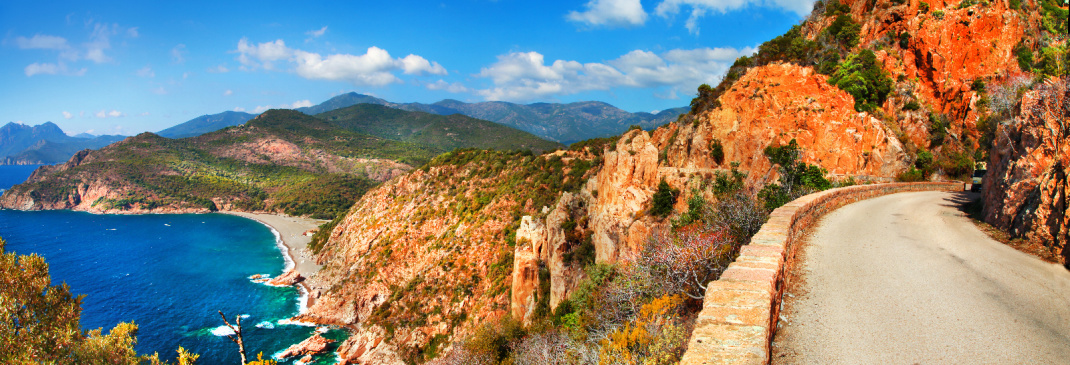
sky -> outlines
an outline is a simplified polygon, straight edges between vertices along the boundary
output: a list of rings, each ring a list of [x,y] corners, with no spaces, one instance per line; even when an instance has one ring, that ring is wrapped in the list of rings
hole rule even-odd
[[[132,135],[147,131],[158,131],[203,115],[231,110],[258,113],[270,108],[292,108],[315,105],[341,93],[358,92],[397,102],[431,103],[445,99],[466,101],[553,102],[602,101],[632,112],[651,112],[688,105],[699,84],[716,84],[738,56],[752,54],[757,46],[797,25],[812,7],[813,0],[608,0],[570,1],[470,0],[448,1],[138,1],[134,2],[3,0],[0,7],[0,125],[9,122],[37,125],[51,120],[71,135],[80,133]]]

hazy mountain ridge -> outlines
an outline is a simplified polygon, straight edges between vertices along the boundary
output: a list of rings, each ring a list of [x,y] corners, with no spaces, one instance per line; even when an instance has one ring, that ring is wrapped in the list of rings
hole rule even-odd
[[[490,121],[516,128],[549,140],[567,144],[592,138],[606,137],[622,133],[632,125],[638,125],[646,129],[653,128],[676,120],[679,115],[687,112],[689,108],[678,108],[670,109],[654,114],[642,112],[638,113],[631,113],[615,107],[607,103],[595,101],[578,102],[565,104],[547,103],[520,104],[497,101],[470,103],[449,99],[430,104],[416,103],[395,103],[371,96],[351,92],[334,97],[316,106],[295,109],[307,113],[320,113],[361,103],[377,104],[408,111],[416,111],[442,115],[461,114],[471,117]]]
[[[121,140],[125,136],[95,136],[83,133],[73,137],[68,135],[53,122],[46,122],[40,125],[34,126],[13,123],[9,123],[0,128],[0,165],[25,164],[51,164],[64,162],[78,151],[85,149],[96,149]]]
[[[233,111],[228,111],[211,115],[204,115],[160,131],[155,134],[172,139],[193,137],[225,128],[242,124],[255,117],[255,114]]]

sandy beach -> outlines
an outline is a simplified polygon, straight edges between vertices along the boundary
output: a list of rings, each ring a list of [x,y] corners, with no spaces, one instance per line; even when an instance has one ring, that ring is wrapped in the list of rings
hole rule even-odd
[[[279,233],[282,242],[287,248],[287,255],[300,275],[307,278],[318,271],[322,266],[315,263],[311,252],[307,247],[311,240],[311,236],[305,236],[304,232],[318,227],[328,221],[314,219],[281,215],[257,213],[231,212],[221,212],[255,220],[272,228]],[[299,284],[307,291],[307,287],[303,282]]]

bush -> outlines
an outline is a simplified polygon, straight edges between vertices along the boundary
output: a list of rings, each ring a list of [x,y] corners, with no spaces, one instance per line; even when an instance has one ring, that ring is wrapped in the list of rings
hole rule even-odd
[[[929,4],[926,2],[922,1],[919,5],[919,11],[924,14],[929,12],[930,8]]]
[[[911,35],[907,32],[903,32],[899,34],[898,39],[898,43],[900,47],[901,48],[906,49],[909,45],[909,41],[911,37]]]
[[[717,139],[712,139],[710,146],[710,155],[713,160],[719,165],[723,164],[724,160],[724,152],[722,143]]]
[[[910,169],[904,172],[897,175],[896,180],[902,182],[917,182],[924,181],[924,177],[922,171],[918,170],[912,166]]]
[[[758,197],[765,202],[766,209],[771,211],[787,203],[796,198],[814,191],[826,190],[831,187],[831,183],[824,177],[825,171],[819,167],[811,165],[798,161],[799,151],[796,140],[792,139],[788,144],[781,146],[769,145],[763,152],[772,163],[779,166],[780,177],[777,184],[768,184],[759,191]]]
[[[937,20],[942,20],[944,16],[944,12],[941,10],[934,10],[932,14],[934,18],[939,19]]]
[[[949,123],[947,116],[940,114],[930,114],[929,119],[930,124],[929,128],[930,136],[930,147],[939,146],[943,144],[947,136],[947,130]]]
[[[828,82],[834,85],[850,94],[855,98],[855,110],[868,112],[877,109],[886,99],[892,88],[892,80],[879,64],[874,53],[867,48],[858,53],[850,56],[840,64]]]
[[[697,96],[693,98],[690,104],[690,114],[695,115],[707,109],[716,98],[713,88],[707,84],[701,84],[697,90]]]
[[[916,100],[912,100],[904,105],[903,110],[906,111],[916,111],[920,109],[920,105]]]
[[[1029,47],[1025,45],[1023,41],[1018,44],[1014,47],[1013,51],[1016,57],[1019,66],[1022,71],[1031,72],[1033,65],[1033,54]]]
[[[839,15],[823,32],[836,41],[845,49],[850,49],[855,47],[858,42],[859,33],[861,29],[861,25],[853,21],[850,15]]]
[[[668,216],[672,211],[677,198],[679,194],[679,191],[670,187],[667,182],[662,179],[658,186],[658,190],[653,196],[652,206],[650,210],[650,214],[655,216],[662,217]]]

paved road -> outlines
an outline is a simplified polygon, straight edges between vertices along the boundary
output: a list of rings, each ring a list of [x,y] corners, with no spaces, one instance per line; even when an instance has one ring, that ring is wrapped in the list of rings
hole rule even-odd
[[[783,317],[775,339],[773,357],[775,364],[1070,364],[1070,272],[1061,266],[1047,263],[988,238],[957,209],[970,193],[923,192],[895,194],[848,205],[826,216],[813,233],[795,270],[799,276],[788,289]]]

